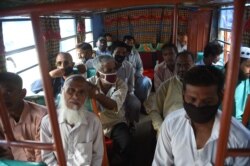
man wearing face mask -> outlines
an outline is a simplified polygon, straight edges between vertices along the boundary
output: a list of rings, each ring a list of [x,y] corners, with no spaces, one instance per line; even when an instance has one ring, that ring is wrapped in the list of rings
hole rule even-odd
[[[210,66],[212,65],[216,65],[216,64],[220,59],[220,55],[223,51],[223,47],[217,42],[213,41],[215,42],[211,42],[207,44],[204,50],[204,58],[196,63],[196,65],[206,65]]]
[[[182,102],[183,104],[182,95],[182,82],[184,74],[192,67],[194,66],[194,58],[192,53],[187,51],[183,51],[185,52],[178,53],[176,56],[174,64],[174,76],[163,82],[156,91],[155,98],[152,99],[155,100],[156,105],[150,104],[152,106],[148,107],[148,108],[152,110],[149,114],[152,120],[152,124],[157,133],[157,137],[159,134],[161,125],[166,116],[170,113],[178,109],[182,108]]]
[[[125,111],[126,111],[125,115],[127,120],[129,124],[129,127],[133,130],[135,126],[134,127],[134,122],[138,122],[139,120],[139,115],[141,107],[141,104],[139,100],[134,94],[134,73],[132,64],[125,59],[127,54],[127,47],[129,46],[122,42],[114,42],[112,48],[112,55],[114,58],[115,59],[118,71],[117,72],[117,76],[125,82],[127,83],[128,87],[128,92],[126,96],[125,103]]]
[[[131,154],[130,145],[131,139],[128,126],[126,123],[124,107],[124,104],[128,89],[127,85],[124,81],[117,77],[117,70],[116,63],[114,58],[110,56],[99,56],[94,59],[93,64],[97,72],[96,75],[88,79],[89,82],[93,84],[91,91],[90,96],[97,101],[97,106],[100,113],[100,119],[103,126],[104,134],[107,137],[111,138],[113,143],[113,147],[111,152],[108,151],[108,154],[110,165],[125,166],[129,165],[131,160],[130,155]]]
[[[112,34],[110,33],[105,33],[104,36],[106,38],[107,42],[107,46],[109,51],[111,51],[112,48],[111,47],[113,43],[113,41]]]
[[[184,76],[183,81],[183,108],[169,114],[165,119],[161,127],[160,135],[159,136],[152,166],[165,165],[215,165],[217,143],[219,134],[221,115],[221,111],[217,109],[221,103],[222,99],[224,83],[224,76],[220,70],[212,66],[195,66],[188,71]],[[227,148],[250,148],[250,132],[239,122],[235,118],[231,118],[231,125],[228,139]],[[224,165],[250,165],[250,157],[227,157],[224,162]]]

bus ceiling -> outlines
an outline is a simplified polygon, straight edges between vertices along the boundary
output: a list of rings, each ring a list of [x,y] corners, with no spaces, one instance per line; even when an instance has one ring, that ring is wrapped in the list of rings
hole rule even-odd
[[[229,5],[233,5],[233,0],[135,0],[137,1],[131,0],[127,0],[122,3],[120,1],[110,0],[84,0],[86,1],[78,0],[36,0],[38,1],[30,0],[25,1],[21,0],[0,0],[0,17],[8,16],[25,15],[32,13],[38,13],[39,15],[50,14],[75,14],[90,15],[94,13],[107,12],[114,11],[131,8],[132,9],[136,7],[143,7],[155,6],[157,7],[162,6],[177,5],[183,7],[215,7]],[[248,3],[250,0],[247,0]]]

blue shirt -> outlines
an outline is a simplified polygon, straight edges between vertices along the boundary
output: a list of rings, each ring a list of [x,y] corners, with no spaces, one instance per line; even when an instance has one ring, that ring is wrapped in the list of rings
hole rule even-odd
[[[234,95],[235,105],[234,116],[237,118],[235,119],[242,120],[242,118],[245,108],[247,100],[247,98],[250,93],[250,80],[249,78],[245,80],[241,80],[238,84],[235,90],[235,97]]]

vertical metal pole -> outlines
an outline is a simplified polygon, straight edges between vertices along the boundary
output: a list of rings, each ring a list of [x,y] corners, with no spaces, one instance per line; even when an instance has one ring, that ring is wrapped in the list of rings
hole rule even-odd
[[[173,30],[172,37],[173,35],[172,42],[172,43],[176,45],[177,43],[177,39],[178,25],[178,4],[175,4],[173,18],[173,28],[172,32]]]
[[[230,127],[232,112],[235,89],[235,88],[237,81],[239,71],[239,67],[240,57],[239,58],[240,52],[240,48],[242,36],[243,22],[244,10],[245,0],[235,0],[234,3],[234,11],[233,20],[232,37],[231,48],[230,52],[229,65],[227,70],[226,81],[226,87],[223,102],[223,107],[222,116],[220,124],[220,130],[218,143],[216,156],[216,160],[215,165],[218,166],[222,166],[224,165],[224,161],[227,155],[227,145]]]
[[[52,87],[51,79],[50,78],[48,68],[48,56],[46,51],[42,33],[41,22],[40,24],[39,14],[35,13],[32,13],[31,16],[32,23],[34,34],[36,46],[38,53],[38,57],[40,64],[40,69],[43,80],[43,84],[45,91],[46,100],[46,104],[48,108],[48,112],[50,117],[50,121],[52,128],[53,135],[55,139],[55,142],[54,142],[57,154],[58,162],[59,166],[66,166],[66,162],[62,143],[60,131],[59,129],[57,115],[54,101],[54,97],[52,93],[53,92]]]

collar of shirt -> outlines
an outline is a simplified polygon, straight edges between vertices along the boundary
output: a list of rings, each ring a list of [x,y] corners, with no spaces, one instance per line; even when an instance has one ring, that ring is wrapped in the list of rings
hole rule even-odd
[[[207,145],[210,141],[211,142],[218,139],[219,135],[220,126],[221,112],[220,110],[217,110],[217,114],[216,114],[212,130],[211,135],[207,142],[206,143]],[[190,119],[186,113],[185,117],[189,122],[190,126],[191,124],[191,123]]]
[[[31,121],[31,117],[27,115],[30,113],[30,108],[28,103],[24,101],[24,107],[19,120],[17,123],[21,123],[25,121],[26,121],[26,119],[29,121]]]

